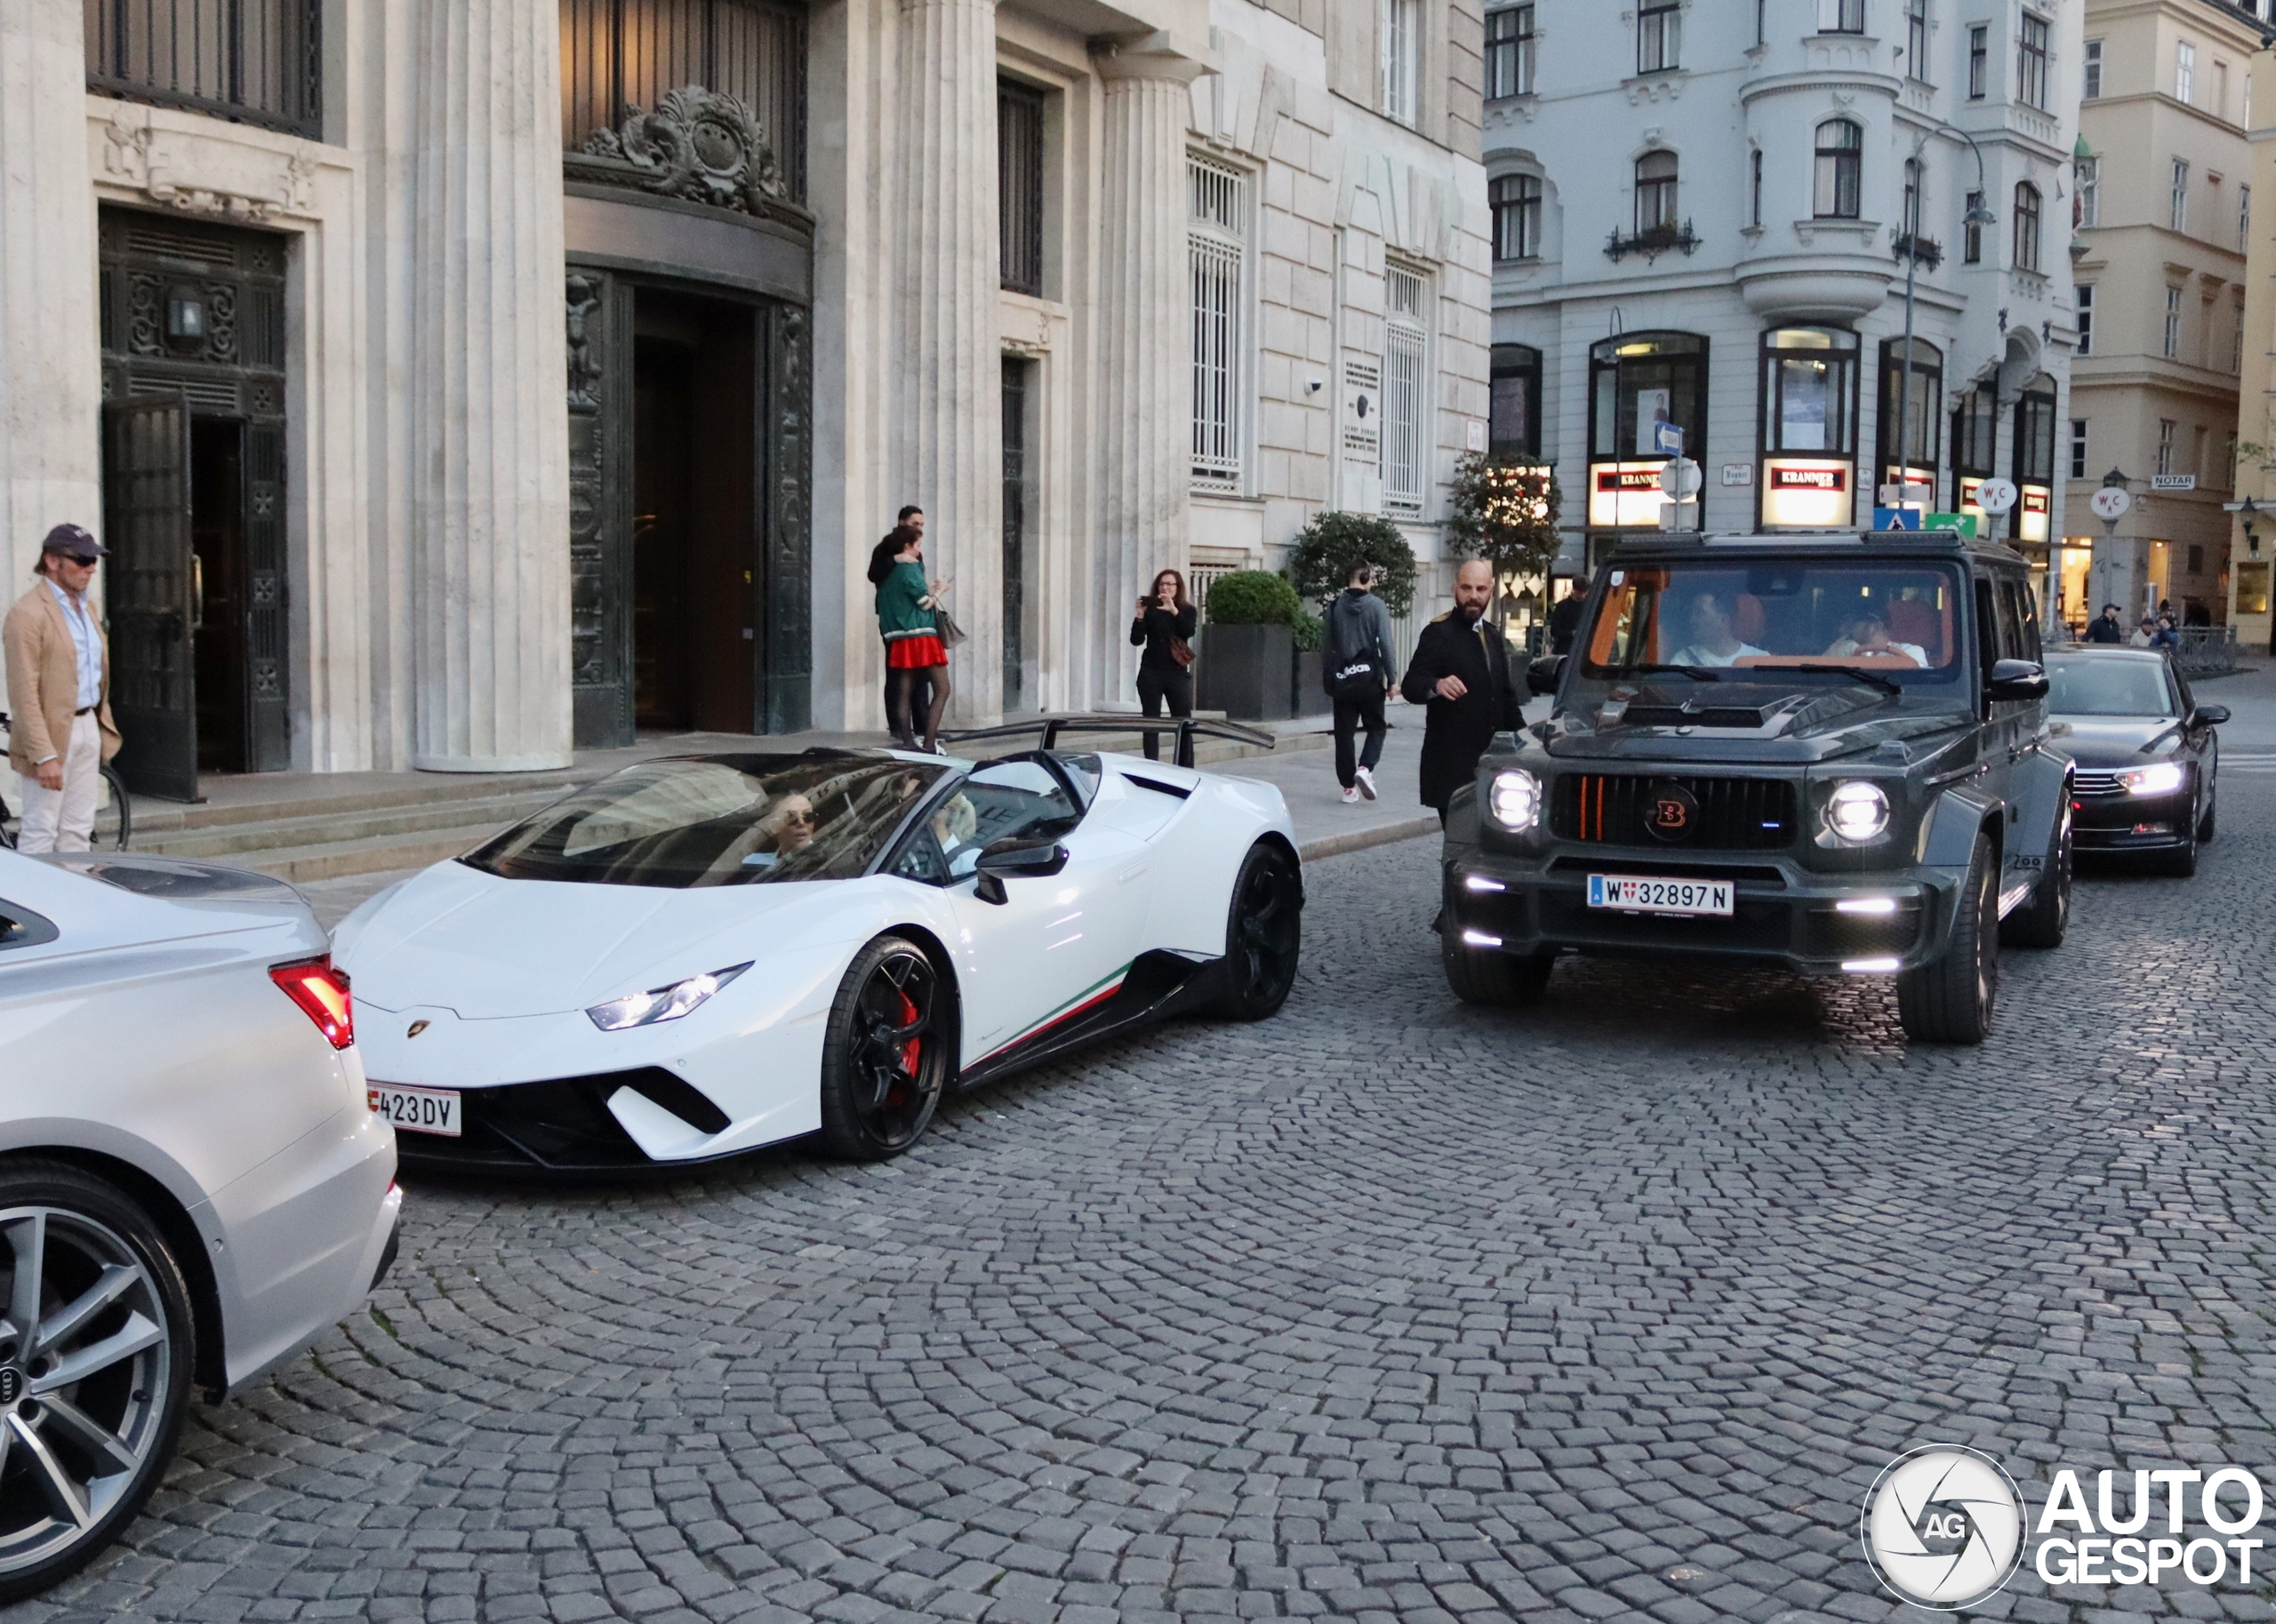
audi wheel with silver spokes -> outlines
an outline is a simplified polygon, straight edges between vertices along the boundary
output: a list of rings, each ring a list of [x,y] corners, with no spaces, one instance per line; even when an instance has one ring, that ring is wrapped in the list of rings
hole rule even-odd
[[[0,1172],[0,1299],[6,1306],[0,1322],[0,1601],[35,1594],[90,1561],[142,1506],[172,1454],[184,1412],[193,1359],[187,1291],[162,1233],[143,1212],[117,1191],[74,1168],[20,1164]]]

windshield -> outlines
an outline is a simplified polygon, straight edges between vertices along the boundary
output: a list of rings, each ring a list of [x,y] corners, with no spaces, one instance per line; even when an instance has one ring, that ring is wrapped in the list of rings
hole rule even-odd
[[[1955,682],[1962,672],[1963,594],[1959,572],[1941,563],[1797,560],[1738,561],[1703,559],[1613,569],[1599,613],[1583,644],[1587,676],[1616,678],[1650,667],[1704,670],[1770,667],[1852,668],[1905,684]]]
[[[2048,706],[2050,715],[2166,717],[2180,714],[2162,660],[2055,656],[2048,660],[2049,693]]]
[[[813,754],[673,758],[637,764],[586,788],[501,835],[465,859],[470,866],[503,877],[675,888],[855,877],[865,871],[910,811],[952,767],[818,750]]]

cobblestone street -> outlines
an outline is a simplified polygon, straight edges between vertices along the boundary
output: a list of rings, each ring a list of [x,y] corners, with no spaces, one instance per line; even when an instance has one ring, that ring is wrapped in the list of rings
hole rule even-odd
[[[1415,840],[1311,866],[1304,976],[1283,1015],[1254,1028],[1183,1023],[955,1101],[904,1161],[849,1168],[797,1146],[695,1180],[640,1187],[485,1189],[410,1181],[402,1260],[366,1309],[244,1399],[196,1409],[176,1469],[121,1548],[18,1620],[1059,1620],[1343,1615],[1385,1620],[1893,1617],[1855,1537],[1863,1492],[1895,1452],[1929,1439],[1975,1443],[2006,1461],[2036,1508],[2054,1467],[2108,1468],[2276,1463],[2276,1301],[2264,1248],[2276,1223],[2269,1000],[2276,776],[2223,774],[2222,834],[2193,882],[2088,875],[2064,949],[2005,956],[1999,1030],[1982,1051],[1907,1052],[1883,984],[1680,977],[1646,964],[1565,962],[1542,1013],[1484,1012],[1449,997],[1429,933],[1436,842]],[[2276,1614],[2252,1589],[2087,1586],[2053,1596],[2028,1570],[1983,1612],[2031,1620]]]

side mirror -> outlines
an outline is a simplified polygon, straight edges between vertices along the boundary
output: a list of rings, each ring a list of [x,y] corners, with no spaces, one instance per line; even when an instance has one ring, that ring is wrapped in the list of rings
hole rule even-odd
[[[1535,695],[1553,695],[1559,684],[1567,655],[1553,654],[1535,659],[1529,663],[1527,675],[1527,685],[1530,693]]]
[[[1070,860],[1065,846],[1052,841],[1038,843],[1013,836],[991,844],[982,852],[975,863],[976,894],[982,901],[1001,906],[1009,900],[1003,883],[1008,878],[1047,877],[1062,872]]]
[[[2232,714],[2229,708],[2220,705],[2205,705],[2197,708],[2192,718],[2192,726],[2217,726],[2230,723]]]
[[[1994,663],[1984,686],[1984,698],[1993,701],[2016,701],[2044,699],[2048,691],[2048,682],[2041,666],[2036,662],[2018,660],[2000,660]]]

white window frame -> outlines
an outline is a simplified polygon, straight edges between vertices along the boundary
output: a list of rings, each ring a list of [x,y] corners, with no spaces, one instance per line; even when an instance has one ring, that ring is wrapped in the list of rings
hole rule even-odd
[[[2165,358],[2178,358],[2182,334],[2183,304],[2182,289],[2169,284],[2166,289],[2165,316],[2161,353]]]
[[[1381,0],[1382,82],[1382,113],[1395,121],[1414,128],[1419,122],[1419,107],[1421,29],[1421,0]]]
[[[2096,284],[2087,284],[2075,286],[2077,340],[2075,356],[2091,356],[2092,352]]]
[[[2075,419],[2070,420],[2069,477],[2075,480],[2087,478],[2090,460],[2088,452],[2088,434],[2089,420]]]
[[[1421,518],[1429,488],[1434,437],[1431,431],[1435,395],[1430,364],[1432,278],[1423,268],[1391,261],[1385,268],[1385,331],[1382,380],[1382,472],[1386,510],[1397,516]]]
[[[1639,0],[1637,10],[1638,28],[1636,72],[1639,75],[1678,70],[1681,65],[1682,26],[1682,0]]]
[[[1230,165],[1190,151],[1188,161],[1190,319],[1191,326],[1190,480],[1197,492],[1238,494],[1244,492],[1247,472],[1248,383],[1248,269],[1250,177]]]
[[[2159,423],[2159,435],[2156,450],[2155,472],[2160,476],[2168,476],[2174,472],[2175,440],[2177,423],[2176,420],[2160,419]]]
[[[2082,100],[2098,100],[2103,94],[2104,40],[2097,38],[2083,42]]]
[[[2169,203],[2169,228],[2176,232],[2186,233],[2191,170],[2189,160],[2176,157],[2172,162]]]
[[[2193,105],[2196,52],[2192,42],[2177,42],[2174,85],[2174,98],[2186,105]]]
[[[1820,0],[1819,33],[1863,34],[1865,30],[1865,0]]]

